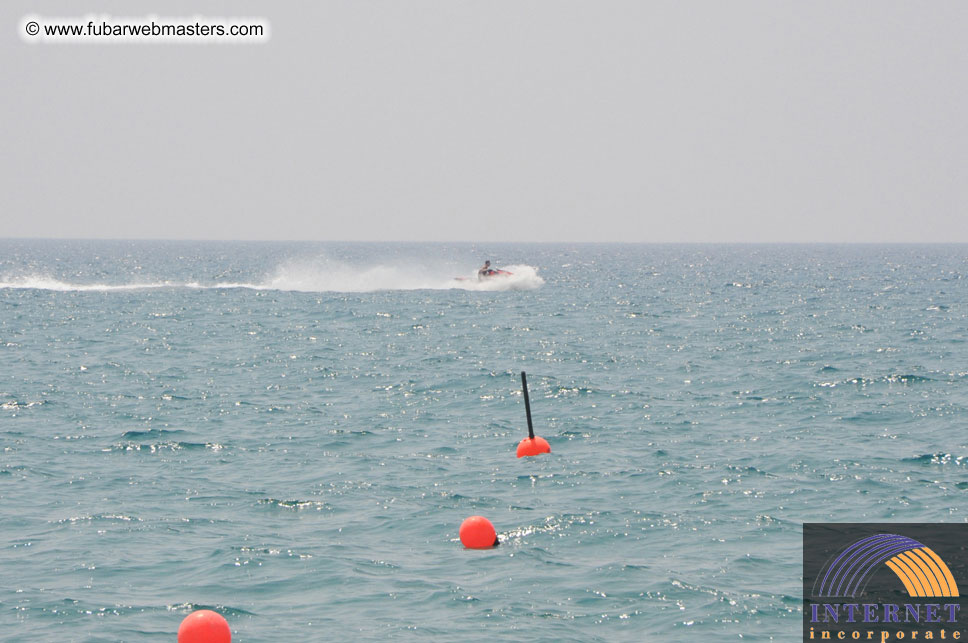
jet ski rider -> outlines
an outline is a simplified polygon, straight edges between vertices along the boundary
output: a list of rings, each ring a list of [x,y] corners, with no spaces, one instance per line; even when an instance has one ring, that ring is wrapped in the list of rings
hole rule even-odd
[[[479,269],[478,274],[478,279],[482,279],[491,275],[496,272],[490,268],[491,260],[486,260],[483,266]]]

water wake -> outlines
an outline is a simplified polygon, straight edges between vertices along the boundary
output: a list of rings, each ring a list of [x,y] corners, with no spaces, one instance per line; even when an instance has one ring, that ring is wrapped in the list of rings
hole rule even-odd
[[[21,277],[7,278],[0,282],[0,289],[26,289],[45,290],[62,292],[107,291],[133,290],[172,287],[168,282],[157,283],[103,284],[99,283],[89,284],[76,284],[67,282],[45,275],[29,275]]]
[[[8,289],[15,290],[42,290],[60,292],[95,292],[128,291],[152,289],[179,288],[209,289],[214,288],[261,288],[255,284],[235,283],[214,283],[207,286],[197,282],[160,281],[154,282],[137,282],[117,284],[97,283],[72,283],[44,275],[29,275],[15,278],[5,278],[0,281],[0,290]]]
[[[107,283],[73,283],[42,274],[36,274],[17,277],[0,277],[0,289],[25,290],[29,289],[62,292],[101,292],[155,289],[241,289],[310,292],[362,292],[412,290],[439,290],[456,289],[472,291],[504,291],[537,289],[545,283],[534,267],[526,265],[512,265],[502,268],[513,274],[478,280],[476,270],[460,276],[451,276],[454,271],[444,267],[399,267],[383,265],[357,266],[340,261],[320,260],[292,260],[284,262],[262,280],[247,282],[154,281],[113,284]]]
[[[476,270],[461,276],[450,276],[453,272],[446,267],[432,268],[417,266],[403,268],[383,265],[358,267],[340,262],[324,261],[304,262],[300,261],[281,264],[265,286],[270,289],[315,292],[360,292],[410,290],[433,290],[456,289],[482,291],[533,290],[545,284],[534,267],[525,265],[513,265],[505,267],[512,275],[494,277],[478,281]]]

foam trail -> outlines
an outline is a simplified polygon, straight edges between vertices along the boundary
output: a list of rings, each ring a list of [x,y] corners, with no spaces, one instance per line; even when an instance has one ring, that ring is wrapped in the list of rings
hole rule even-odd
[[[139,282],[123,284],[110,284],[100,283],[86,284],[70,283],[45,275],[38,275],[34,274],[15,278],[6,277],[0,280],[0,289],[25,290],[42,290],[60,292],[104,292],[170,288],[207,289],[241,288],[256,289],[264,289],[263,285],[244,283],[217,283],[205,285],[195,281],[185,282],[162,281],[156,282]]]
[[[30,275],[21,277],[0,281],[0,289],[31,289],[63,292],[82,291],[108,291],[131,290],[172,287],[172,284],[164,283],[138,283],[113,285],[109,284],[72,284],[44,275]]]
[[[433,290],[453,289],[498,291],[509,290],[528,290],[540,287],[544,282],[533,267],[524,265],[510,266],[506,268],[514,274],[504,277],[497,277],[478,282],[475,271],[462,278],[448,276],[453,273],[449,268],[412,266],[403,268],[383,265],[360,267],[336,261],[318,259],[310,261],[301,260],[285,262],[278,267],[274,275],[268,279],[263,287],[269,289],[314,292],[361,292],[428,289]]]
[[[62,292],[109,292],[167,288],[202,289],[240,289],[312,292],[362,292],[408,290],[438,290],[455,289],[479,291],[533,290],[544,284],[535,267],[525,265],[511,265],[504,268],[513,274],[506,276],[493,277],[482,281],[477,279],[476,270],[460,278],[450,276],[455,272],[448,267],[400,267],[380,265],[362,267],[324,259],[311,260],[292,260],[280,264],[272,275],[256,283],[232,282],[204,284],[197,281],[168,281],[115,284],[96,283],[92,284],[71,283],[45,275],[33,275],[0,278],[0,289],[25,290],[29,289]]]
[[[508,266],[513,275],[478,281],[476,271],[462,278],[452,277],[453,271],[448,268],[411,266],[402,269],[398,267],[381,265],[360,267],[336,261],[319,259],[312,261],[290,261],[279,266],[273,276],[268,279],[264,287],[276,290],[292,290],[308,292],[371,292],[379,290],[529,290],[540,287],[544,281],[531,266]]]

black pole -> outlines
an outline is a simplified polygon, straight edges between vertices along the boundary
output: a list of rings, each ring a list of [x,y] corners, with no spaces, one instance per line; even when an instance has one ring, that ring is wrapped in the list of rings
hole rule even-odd
[[[527,419],[529,436],[532,440],[535,437],[533,427],[530,406],[529,396],[526,375],[527,374],[522,370],[521,375]]]

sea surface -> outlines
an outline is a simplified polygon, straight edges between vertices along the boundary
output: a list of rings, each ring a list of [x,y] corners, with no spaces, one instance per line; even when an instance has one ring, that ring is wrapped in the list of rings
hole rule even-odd
[[[428,640],[465,641],[797,641],[801,633],[802,523],[828,521],[964,522],[968,516],[968,245],[581,245],[262,243],[1,240],[0,250],[0,641],[169,641],[192,609],[211,608],[228,618],[235,642]],[[527,433],[520,372],[527,371],[535,431],[551,443],[551,455],[516,459],[515,446]],[[463,549],[457,529],[472,514],[493,521],[502,544],[491,550]],[[486,258],[515,274],[502,282],[477,283],[474,271]]]

